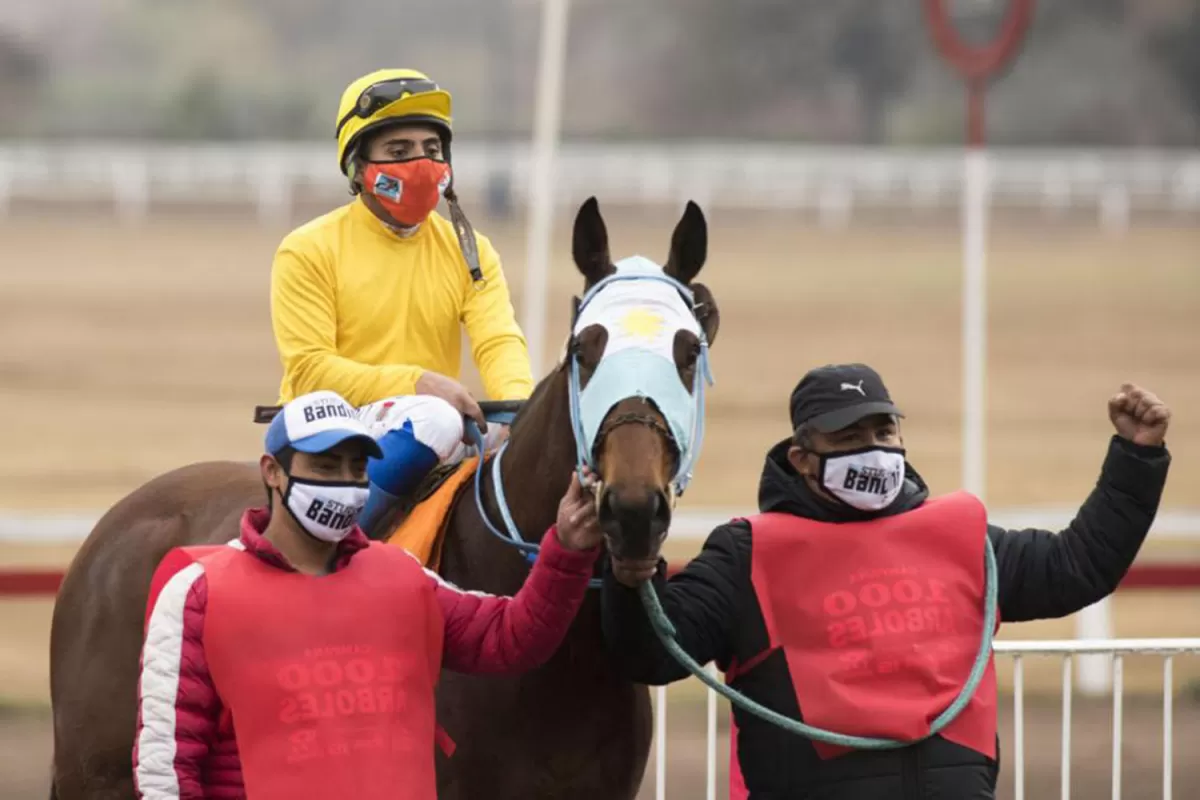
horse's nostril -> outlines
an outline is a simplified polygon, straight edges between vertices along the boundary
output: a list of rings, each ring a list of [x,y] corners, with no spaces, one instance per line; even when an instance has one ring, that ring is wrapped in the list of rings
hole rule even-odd
[[[600,499],[599,517],[611,551],[625,558],[647,558],[655,555],[667,533],[671,517],[671,506],[666,493],[650,487],[617,485],[611,487]]]
[[[601,497],[598,509],[601,519],[609,519],[614,518],[617,514],[617,502],[614,493],[610,491],[606,491]]]
[[[659,522],[664,524],[664,526],[670,522],[672,511],[668,498],[664,493],[658,492],[655,497],[655,504],[654,515]]]
[[[649,515],[655,518],[659,518],[661,509],[662,507],[661,496],[658,492],[654,492],[650,497],[648,501],[648,509]]]
[[[602,519],[623,520],[638,518],[643,519],[661,519],[665,514],[669,515],[669,508],[662,493],[657,491],[633,492],[612,489],[604,493],[601,497],[598,510]]]

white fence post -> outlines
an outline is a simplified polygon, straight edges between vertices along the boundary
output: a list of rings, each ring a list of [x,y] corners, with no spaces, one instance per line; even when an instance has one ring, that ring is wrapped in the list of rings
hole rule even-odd
[[[666,740],[667,686],[658,686],[655,690],[654,710],[655,718],[654,732],[655,752],[655,800],[666,800],[666,755],[667,751]]]
[[[0,218],[6,217],[11,210],[12,181],[12,168],[8,158],[0,153]]]
[[[842,183],[832,183],[826,185],[821,191],[819,197],[819,218],[821,226],[828,229],[843,229],[849,225],[853,207],[853,195],[851,189]]]
[[[145,158],[128,153],[111,161],[112,192],[118,215],[125,223],[138,223],[144,221],[149,211],[150,178],[149,169]]]
[[[992,171],[990,153],[983,148],[969,148],[964,152],[962,179],[962,294],[961,305],[962,387],[962,450],[961,487],[981,500],[986,501],[986,386],[987,364],[987,235],[991,198]]]
[[[1127,187],[1114,185],[1105,188],[1101,194],[1099,204],[1100,223],[1105,230],[1112,233],[1123,233],[1128,230],[1130,223],[1131,206],[1130,193]]]
[[[1089,696],[1096,696],[1108,693],[1112,686],[1111,660],[1107,655],[1085,654],[1078,657],[1078,682],[1080,693]],[[1101,600],[1081,610],[1076,616],[1076,639],[1092,641],[1112,639],[1114,634],[1111,616],[1110,598],[1106,597]]]
[[[287,170],[287,160],[279,158],[264,158],[251,173],[257,187],[257,212],[259,221],[268,224],[278,224],[285,223],[290,219],[293,201],[293,178]]]

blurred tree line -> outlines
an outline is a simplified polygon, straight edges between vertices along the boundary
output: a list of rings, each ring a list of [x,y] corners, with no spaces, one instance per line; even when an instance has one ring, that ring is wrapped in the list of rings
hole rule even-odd
[[[143,137],[173,139],[329,139],[338,95],[348,79],[383,64],[424,68],[455,93],[458,129],[468,135],[527,137],[532,119],[540,11],[538,0],[359,0],[346,4],[323,0],[112,0],[81,13],[65,0],[42,0],[44,33],[6,34],[0,8],[0,137]],[[962,141],[963,99],[959,78],[934,55],[918,0],[573,0],[564,119],[569,136],[588,138],[733,138],[875,144],[944,144]],[[1170,146],[1200,145],[1200,0],[1042,0],[1018,64],[992,88],[989,134],[996,143]],[[963,34],[984,39],[997,25],[1005,0],[958,0]]]

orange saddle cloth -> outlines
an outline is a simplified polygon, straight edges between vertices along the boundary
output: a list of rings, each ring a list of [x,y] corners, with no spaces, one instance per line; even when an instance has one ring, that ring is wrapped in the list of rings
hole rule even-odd
[[[387,543],[402,547],[414,555],[428,568],[435,571],[439,569],[442,546],[453,506],[458,495],[474,476],[478,457],[472,457],[464,460],[455,471],[445,478],[429,496],[420,501],[387,539]]]

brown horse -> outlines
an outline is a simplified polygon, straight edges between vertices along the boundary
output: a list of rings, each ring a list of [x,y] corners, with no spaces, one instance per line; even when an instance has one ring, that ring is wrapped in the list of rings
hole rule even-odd
[[[243,509],[262,503],[264,491],[257,465],[227,462],[195,464],[158,477],[121,500],[98,522],[67,571],[54,611],[51,640],[51,685],[55,738],[52,800],[127,800],[134,797],[131,758],[136,719],[136,687],[146,601],[152,572],[171,547],[224,542],[235,537]],[[438,717],[458,747],[451,759],[439,759],[439,798],[633,798],[641,784],[651,740],[651,711],[647,689],[620,679],[605,664],[596,592],[591,593],[558,653],[540,669],[512,677],[480,677],[444,672],[438,691]],[[512,521],[527,540],[535,541],[551,524],[578,457],[571,407],[571,363],[574,358],[582,386],[604,355],[606,333],[596,325],[573,335],[569,358],[541,382],[515,420],[500,473]],[[627,398],[612,407],[595,442],[594,459],[603,484],[597,499],[610,548],[631,553],[656,552],[669,520],[673,470],[682,456],[662,415],[642,398]],[[442,552],[441,574],[464,588],[511,595],[528,575],[529,563],[514,547],[488,532],[471,492],[463,492],[455,502]],[[693,291],[695,315],[708,342],[715,338],[719,317],[709,290],[692,282],[705,261],[707,230],[701,210],[690,202],[674,233],[665,273]],[[594,198],[583,204],[574,223],[573,256],[588,289],[613,273],[605,226]],[[674,342],[675,366],[685,386],[691,387],[699,348],[696,335],[680,330]],[[498,527],[500,509],[490,480],[482,480],[485,514]],[[403,613],[402,609],[363,609],[364,613]]]

